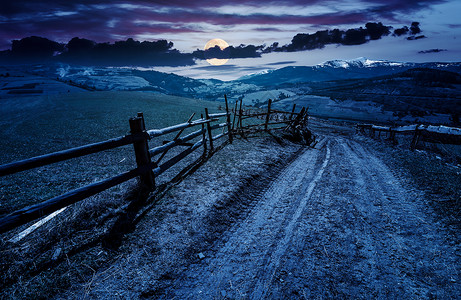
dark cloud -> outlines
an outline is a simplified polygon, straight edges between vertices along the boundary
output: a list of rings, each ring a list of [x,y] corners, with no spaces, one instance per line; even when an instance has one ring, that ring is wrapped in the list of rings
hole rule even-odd
[[[379,39],[390,34],[391,27],[378,23],[369,22],[363,27],[342,30],[338,29],[318,31],[312,34],[300,33],[294,36],[290,44],[281,46],[276,42],[269,46],[261,45],[240,45],[236,47],[232,46],[220,50],[219,46],[205,50],[197,50],[191,53],[182,53],[173,48],[173,43],[165,40],[139,42],[131,38],[124,41],[98,43],[90,39],[73,37],[68,43],[63,44],[44,38],[34,36],[13,41],[11,51],[2,53],[3,61],[8,60],[12,62],[39,61],[62,61],[70,63],[98,65],[124,66],[128,65],[149,66],[182,66],[195,64],[196,59],[208,59],[215,58],[220,59],[253,58],[260,57],[263,53],[304,51],[322,48],[329,44],[346,45],[360,45],[370,41]],[[413,22],[409,31],[413,33],[421,32],[418,22]],[[424,35],[412,35],[406,39],[413,40],[424,38]]]
[[[412,22],[410,28],[406,27],[408,26],[404,26],[401,28],[395,29],[394,31],[394,35],[396,36],[400,36],[408,34],[412,35],[409,37],[407,37],[407,40],[415,40],[423,38],[425,38],[425,36],[423,35],[417,36],[415,35],[421,33],[420,24],[419,22]]]
[[[447,51],[447,49],[428,49],[430,50],[426,50],[418,51],[418,53],[422,54],[433,53],[437,53],[445,51]]]
[[[251,58],[260,57],[262,53],[263,45],[258,46],[252,45],[243,45],[243,44],[237,47],[231,46],[221,50],[218,46],[205,50],[201,50],[197,49],[197,50],[193,52],[193,56],[198,59],[209,59],[213,58],[224,59],[233,58],[231,59],[240,58]]]
[[[412,22],[411,26],[410,27],[410,32],[413,36],[414,35],[421,33],[421,29],[419,27],[420,23],[418,22]]]
[[[407,37],[407,40],[417,40],[422,39],[427,37],[425,35],[421,35],[419,36],[411,36]]]
[[[265,64],[271,66],[277,65],[290,64],[296,63],[296,61],[280,61],[282,62],[277,62]]]
[[[130,39],[113,43],[97,43],[91,40],[78,38],[73,38],[66,44],[61,44],[45,38],[32,36],[19,40],[13,40],[11,51],[3,53],[2,57],[4,61],[9,63],[52,62],[63,62],[87,65],[96,65],[125,66],[129,65],[144,66],[182,66],[195,64],[192,54],[184,54],[173,48],[173,43],[165,40],[160,40],[152,42],[147,41],[141,42]]]
[[[318,31],[312,34],[297,34],[292,40],[290,44],[278,48],[277,45],[270,46],[271,51],[285,51],[289,52],[298,51],[318,49],[330,44],[355,45],[363,44],[371,40],[377,40],[389,34],[391,27],[389,26],[385,26],[381,23],[367,23],[364,28],[356,28],[345,30],[346,31],[337,29]]]
[[[0,7],[0,47],[8,45],[11,40],[31,35],[46,36],[60,42],[66,41],[75,36],[80,36],[100,42],[105,41],[114,41],[142,34],[204,32],[208,30],[201,25],[208,24],[220,26],[231,26],[247,24],[258,25],[256,31],[278,30],[284,25],[341,25],[365,23],[371,19],[380,20],[391,19],[395,21],[399,14],[422,9],[436,3],[444,2],[444,0],[368,0],[358,3],[362,6],[342,11],[306,15],[290,14],[279,14],[276,8],[280,6],[297,6],[322,5],[325,1],[315,0],[288,0],[284,1],[272,0],[265,1],[227,0],[206,1],[158,0],[154,1],[142,0],[111,1],[95,0],[45,0],[39,1],[24,0],[20,1],[4,1]],[[247,6],[250,14],[231,14],[217,8],[225,6],[230,7],[241,5]],[[258,13],[258,8],[274,6],[274,13]],[[349,32],[354,43],[360,32]],[[329,1],[329,7],[334,7],[335,1],[342,3],[338,0]],[[367,28],[371,40],[376,36],[371,34],[372,28]],[[376,37],[381,34],[377,32]]]
[[[394,35],[399,36],[407,34],[409,32],[409,28],[407,26],[403,26],[402,28],[395,29],[394,31]]]

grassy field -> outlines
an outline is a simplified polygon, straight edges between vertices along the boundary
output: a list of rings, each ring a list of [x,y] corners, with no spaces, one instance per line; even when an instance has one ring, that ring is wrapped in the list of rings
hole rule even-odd
[[[144,112],[147,129],[161,128],[184,122],[195,112],[198,119],[206,106],[212,112],[217,111],[218,103],[143,92],[111,92],[73,93],[67,94],[0,99],[0,164],[109,139],[129,133],[129,118],[135,116],[137,112]],[[71,189],[132,169],[135,166],[133,148],[129,145],[124,147],[27,171],[0,178],[0,216],[17,209],[42,201]],[[150,141],[150,148],[161,143],[161,139]]]

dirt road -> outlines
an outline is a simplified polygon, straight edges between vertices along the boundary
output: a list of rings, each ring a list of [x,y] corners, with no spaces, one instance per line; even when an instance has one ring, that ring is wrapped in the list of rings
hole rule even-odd
[[[233,220],[216,229],[216,224],[226,213],[227,206],[207,206],[215,218],[205,218],[208,222],[193,217],[192,225],[185,225],[188,221],[177,221],[182,210],[173,210],[171,218],[167,216],[156,223],[155,234],[138,243],[130,255],[123,256],[112,266],[96,275],[86,287],[85,294],[91,297],[104,297],[116,295],[123,297],[149,297],[167,299],[248,299],[399,298],[457,298],[461,292],[459,241],[449,236],[429,208],[425,194],[417,189],[397,170],[392,170],[367,147],[353,139],[338,135],[324,135],[314,149],[303,149],[289,164],[259,180],[265,184],[253,185],[251,194],[239,189],[231,202],[247,203],[242,207],[234,205]],[[168,241],[155,241],[157,250],[153,252],[148,239],[159,239],[158,232],[166,228],[161,226],[170,226]],[[204,230],[210,234],[196,233]],[[139,239],[139,234],[129,240]]]

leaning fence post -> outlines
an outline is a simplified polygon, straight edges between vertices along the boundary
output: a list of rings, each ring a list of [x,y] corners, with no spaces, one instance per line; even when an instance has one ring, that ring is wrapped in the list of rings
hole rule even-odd
[[[207,123],[207,129],[210,142],[210,152],[212,152],[214,148],[213,145],[213,140],[211,128],[211,121],[210,121],[208,122]],[[207,120],[211,120],[211,118],[209,116],[208,110],[209,109],[205,108],[205,116]]]
[[[202,122],[201,126],[202,128],[202,134],[203,146],[204,150],[203,155],[205,158],[207,151],[207,146],[206,133],[205,126]],[[203,121],[203,114],[201,114],[201,118]]]
[[[270,98],[268,101],[268,109],[266,119],[265,125],[264,127],[266,132],[268,129],[268,125],[270,118],[271,105],[272,101]]]
[[[241,132],[243,130],[242,117],[243,113],[242,106],[243,99],[241,99],[240,102],[239,117],[239,122],[238,120],[240,128]],[[243,132],[240,133],[243,135]],[[238,129],[239,129],[238,125],[237,128]]]
[[[293,104],[293,107],[291,113],[289,117],[289,120],[292,120],[293,116],[295,112],[296,104]]]
[[[150,164],[151,162],[150,155],[148,150],[147,135],[146,135],[145,139],[133,143],[135,153],[136,161],[138,167],[142,167]],[[138,134],[145,133],[144,119],[142,113],[138,113],[138,116],[129,119],[130,131],[132,135]],[[151,190],[155,187],[155,183],[153,174],[150,168],[144,174],[140,176],[141,184]]]
[[[234,130],[235,126],[236,119],[237,113],[238,103],[237,99],[235,103],[234,116],[232,126],[232,130]]]
[[[417,125],[414,132],[413,138],[410,145],[410,149],[413,151],[416,147],[418,143],[420,134],[419,130],[419,126],[421,125]]]
[[[226,116],[228,131],[229,142],[231,143],[233,142],[232,129],[230,120],[230,116],[228,104],[227,95],[224,95],[226,108],[227,118]]]
[[[303,122],[307,128],[308,124],[309,126],[309,115],[308,110],[309,112],[309,107],[307,107],[305,113],[305,118],[304,118]]]

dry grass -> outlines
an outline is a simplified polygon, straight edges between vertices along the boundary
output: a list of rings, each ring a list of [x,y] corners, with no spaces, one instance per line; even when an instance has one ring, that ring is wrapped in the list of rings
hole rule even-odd
[[[141,195],[136,187],[136,180],[132,180],[71,206],[52,220],[16,244],[10,243],[9,239],[28,226],[28,224],[0,236],[0,260],[0,298],[10,299],[27,298],[48,298],[77,281],[85,280],[114,256],[106,246],[108,242],[120,244],[124,233],[129,232],[133,226],[125,217],[136,215],[139,207],[132,204],[146,195]],[[90,93],[7,99],[0,109],[2,128],[0,132],[0,164],[125,135],[129,130],[128,119],[141,110],[144,114],[148,129],[160,128],[183,122],[194,112],[199,116],[207,106],[211,112],[217,111],[218,103],[138,92],[96,92]],[[118,174],[135,166],[132,147],[127,146],[1,178],[0,185],[1,196],[0,207],[0,216],[29,205],[37,203],[72,189]],[[150,141],[150,148],[160,144],[162,140]],[[165,181],[172,175],[166,174]],[[176,154],[173,150],[169,155]]]

